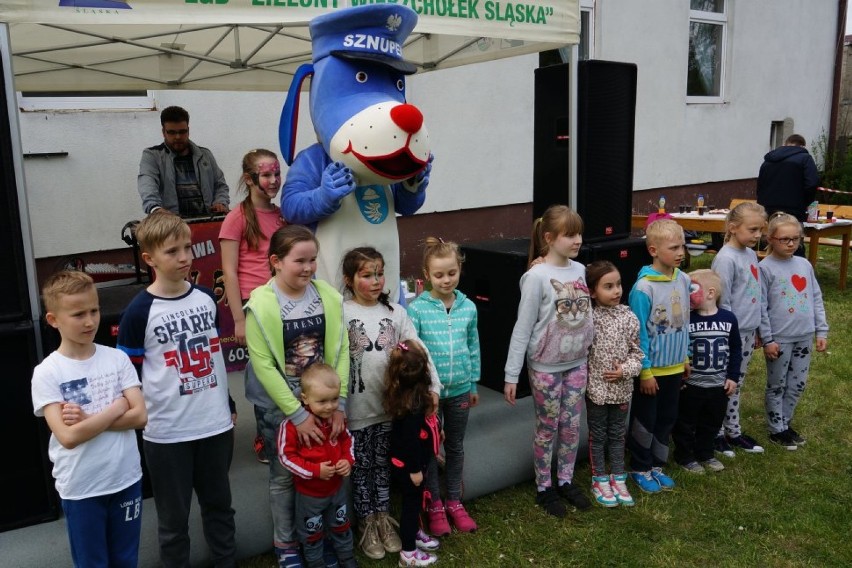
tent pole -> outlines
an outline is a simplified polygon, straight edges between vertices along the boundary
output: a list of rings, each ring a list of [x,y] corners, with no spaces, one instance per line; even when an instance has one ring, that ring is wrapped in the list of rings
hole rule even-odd
[[[577,158],[578,114],[577,92],[578,64],[579,59],[578,52],[578,46],[576,44],[568,46],[570,59],[568,84],[569,123],[569,169],[568,206],[572,209],[576,211],[577,207],[577,168],[578,162]]]
[[[24,172],[19,113],[12,64],[12,56],[9,27],[7,23],[0,23],[0,61],[2,61],[2,86],[5,91],[8,121],[8,127],[15,184],[15,188],[6,188],[7,191],[15,191],[17,197],[23,255],[22,261],[25,268],[30,310],[29,317],[33,326],[37,360],[43,359],[43,349],[40,328],[40,304],[34,258],[33,243]]]

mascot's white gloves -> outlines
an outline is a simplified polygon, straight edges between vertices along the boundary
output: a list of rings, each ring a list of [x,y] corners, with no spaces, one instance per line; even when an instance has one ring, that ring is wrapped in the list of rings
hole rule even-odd
[[[355,177],[350,168],[339,162],[331,162],[323,171],[320,189],[322,198],[330,208],[336,210],[342,199],[356,188]]]
[[[432,162],[434,159],[434,155],[430,153],[426,168],[418,174],[403,182],[405,189],[413,193],[421,193],[425,191],[429,183],[432,166]]]

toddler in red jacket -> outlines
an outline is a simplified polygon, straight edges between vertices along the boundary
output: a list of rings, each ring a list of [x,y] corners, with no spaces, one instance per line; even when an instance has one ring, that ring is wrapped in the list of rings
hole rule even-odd
[[[348,568],[358,566],[354,556],[353,538],[347,508],[347,497],[342,478],[349,476],[354,459],[351,436],[347,428],[336,438],[331,437],[332,427],[331,417],[338,408],[340,383],[336,370],[325,363],[315,363],[306,369],[301,376],[301,400],[313,417],[318,430],[301,436],[293,423],[286,419],[281,425],[278,437],[278,455],[282,465],[292,472],[296,495],[295,504],[295,525],[302,548],[306,566],[324,568],[323,543],[327,531],[341,567]]]

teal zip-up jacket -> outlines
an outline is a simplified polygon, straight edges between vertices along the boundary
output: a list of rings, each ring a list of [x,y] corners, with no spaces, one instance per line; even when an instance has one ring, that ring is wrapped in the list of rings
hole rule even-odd
[[[435,365],[442,385],[440,398],[449,398],[467,393],[476,394],[481,371],[481,364],[476,305],[461,292],[455,289],[455,300],[448,313],[442,301],[432,297],[430,292],[425,292],[410,303],[407,309],[419,337],[427,347]]]
[[[684,372],[689,343],[689,320],[690,308],[689,299],[691,279],[676,267],[671,277],[662,274],[654,269],[652,264],[640,269],[637,280],[629,294],[629,306],[636,315],[640,323],[640,347],[644,355],[640,380],[647,380],[659,376],[667,376]]]
[[[265,390],[270,400],[297,426],[310,416],[289,386],[283,374],[285,362],[284,336],[279,304],[274,288],[274,278],[265,285],[259,287],[253,291],[246,306],[246,336],[250,357],[251,371]],[[343,321],[342,296],[329,284],[320,280],[311,281],[322,301],[325,317],[324,362],[335,368],[340,380],[340,410],[345,411],[345,402],[348,391],[349,369],[349,341]]]

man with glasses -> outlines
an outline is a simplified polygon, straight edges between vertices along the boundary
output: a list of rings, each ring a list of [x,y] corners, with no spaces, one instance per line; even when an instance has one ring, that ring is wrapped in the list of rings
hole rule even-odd
[[[141,158],[137,184],[145,214],[163,208],[184,217],[202,217],[217,213],[226,213],[229,209],[229,189],[222,172],[209,149],[197,145],[189,139],[189,113],[179,106],[170,106],[163,110],[160,116],[164,140],[162,144],[145,149]]]

